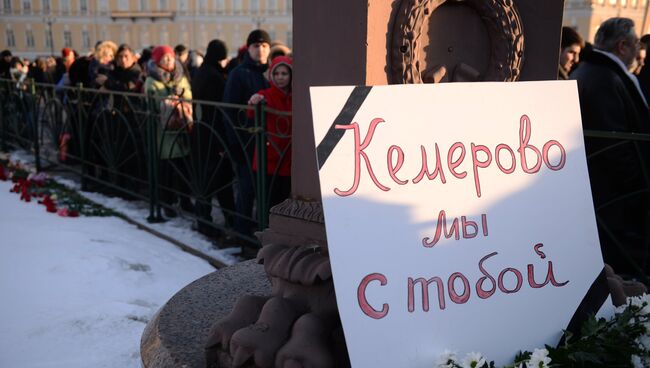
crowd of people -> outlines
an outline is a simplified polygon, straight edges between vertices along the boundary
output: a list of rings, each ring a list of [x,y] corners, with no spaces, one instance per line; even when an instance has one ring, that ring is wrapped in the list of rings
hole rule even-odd
[[[117,45],[109,40],[98,42],[92,54],[84,55],[65,47],[59,57],[39,57],[33,62],[14,56],[7,49],[0,54],[0,78],[9,79],[21,87],[28,80],[56,85],[58,90],[81,85],[85,88],[110,91],[135,93],[150,96],[162,102],[153,106],[157,115],[161,117],[163,128],[158,130],[159,180],[162,186],[169,189],[159,191],[165,217],[176,217],[179,207],[195,213],[198,218],[198,230],[206,235],[219,236],[212,223],[212,195],[216,197],[225,215],[228,226],[243,234],[251,234],[254,229],[253,210],[256,195],[254,184],[259,165],[254,142],[247,129],[234,129],[237,123],[249,128],[253,120],[253,109],[241,116],[241,109],[220,108],[210,104],[201,104],[200,115],[201,124],[193,124],[197,119],[197,112],[190,101],[220,102],[241,105],[255,105],[264,100],[268,108],[285,114],[266,113],[267,145],[266,180],[270,207],[289,197],[291,169],[291,91],[292,69],[291,49],[279,42],[273,42],[266,31],[259,29],[251,32],[235,57],[229,59],[226,44],[217,38],[208,43],[205,54],[182,45],[174,47],[163,45],[147,48],[138,53],[127,44]],[[205,169],[215,171],[216,180],[203,190],[201,200],[191,201],[191,195],[182,196],[177,193],[189,193],[186,179],[181,178],[187,157],[194,150],[209,144],[200,144],[207,139],[215,140],[210,133],[219,135],[224,143],[215,145]],[[190,138],[185,141],[179,141],[177,124],[186,125]],[[232,161],[232,165],[218,164],[219,159],[227,153]],[[236,189],[222,189],[236,180]]]
[[[647,161],[650,157],[650,148],[647,142],[623,139],[619,137],[599,138],[588,135],[590,130],[624,133],[650,133],[650,67],[645,64],[646,51],[650,45],[650,34],[639,38],[632,19],[616,17],[604,21],[597,30],[593,44],[588,44],[571,28],[563,27],[559,65],[559,79],[569,79],[577,81],[583,127],[587,133],[585,139],[592,193],[598,219],[600,240],[605,261],[621,273],[637,273],[650,271],[647,244],[649,238],[650,210],[647,190],[650,186]]]
[[[284,45],[272,42],[267,32],[255,29],[247,36],[246,45],[239,49],[236,57],[229,60],[227,47],[221,40],[211,40],[204,54],[180,44],[174,48],[164,45],[147,48],[138,53],[126,44],[118,46],[110,41],[98,42],[92,55],[82,55],[65,47],[58,58],[44,57],[32,62],[13,56],[7,49],[0,54],[0,76],[21,84],[27,79],[64,86],[82,85],[91,88],[140,93],[161,98],[209,101],[241,105],[254,105],[263,101],[274,110],[288,112],[292,110],[291,88],[292,68],[291,51]],[[593,44],[586,43],[574,29],[563,26],[559,56],[558,79],[577,81],[583,127],[587,130],[612,131],[627,133],[650,133],[650,68],[645,65],[646,51],[650,45],[650,34],[639,38],[632,20],[625,18],[611,18],[600,24]],[[593,195],[598,214],[610,224],[607,232],[600,232],[606,261],[617,267],[629,269],[619,257],[620,243],[634,244],[631,254],[645,249],[646,224],[650,223],[647,199],[631,196],[629,201],[618,201],[621,196],[648,188],[645,160],[650,149],[636,141],[618,145],[607,139],[586,138],[589,165]],[[218,179],[214,187],[224,187],[227,181],[237,177],[237,190],[216,192],[215,196],[223,208],[240,215],[227,219],[237,232],[251,233],[255,196],[254,175],[261,166],[257,159],[255,144],[241,144],[251,141],[250,130],[233,130],[225,122],[241,121],[241,111],[205,105],[201,109],[202,119],[212,125],[198,125],[194,131],[194,143],[188,145],[172,144],[174,138],[165,136],[169,131],[159,132],[161,179],[163,186],[183,191],[174,169],[182,165],[178,162],[209,136],[202,130],[209,129],[219,133],[225,143],[215,149],[214,155],[222,155],[227,151],[232,157],[232,165],[208,165]],[[269,193],[271,207],[288,197],[290,191],[291,163],[290,141],[291,117],[269,115],[266,119],[269,136],[267,143],[266,181],[274,184]],[[199,231],[211,233],[211,196],[190,205],[200,219]],[[193,120],[196,114],[191,105],[172,104],[157,106],[159,113],[173,115],[172,110],[185,121]],[[161,201],[169,205],[178,200],[173,191],[161,192]],[[165,216],[174,216],[174,208],[166,206]],[[253,113],[250,109],[244,119],[253,119]]]

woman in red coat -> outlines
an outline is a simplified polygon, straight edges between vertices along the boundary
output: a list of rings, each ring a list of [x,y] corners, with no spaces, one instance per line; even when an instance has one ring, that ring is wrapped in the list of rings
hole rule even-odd
[[[266,115],[267,179],[266,178],[269,208],[281,202],[289,196],[291,188],[291,144],[292,116],[278,114],[268,111]],[[290,57],[280,56],[272,60],[269,73],[271,87],[258,92],[250,98],[249,104],[254,105],[265,99],[268,108],[275,111],[291,113],[292,109],[291,83],[292,79],[292,61]],[[257,153],[256,151],[253,167],[254,172],[258,172]],[[253,111],[248,111],[251,116]]]

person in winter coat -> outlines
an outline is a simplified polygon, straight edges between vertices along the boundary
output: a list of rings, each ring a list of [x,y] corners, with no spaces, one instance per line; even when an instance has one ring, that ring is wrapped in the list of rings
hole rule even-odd
[[[114,69],[108,72],[108,77],[104,85],[106,89],[114,91],[138,93],[142,91],[142,72],[140,66],[137,64],[135,56],[129,45],[123,44],[118,48],[115,60],[114,61]]]
[[[13,56],[10,50],[3,50],[0,54],[0,78],[9,79],[11,78],[10,73],[10,63]]]
[[[174,51],[171,47],[165,45],[154,48],[151,59],[148,63],[147,68],[148,75],[145,81],[144,90],[147,95],[153,97],[153,109],[159,117],[160,123],[157,131],[158,153],[160,161],[161,184],[166,188],[161,190],[161,200],[165,205],[165,214],[169,217],[173,217],[177,214],[171,207],[177,199],[172,190],[179,191],[185,193],[187,189],[181,177],[187,165],[184,159],[189,155],[189,145],[187,141],[187,131],[191,126],[191,111],[188,115],[187,107],[191,107],[190,103],[178,101],[178,97],[187,100],[192,100],[192,91],[188,80],[184,74],[182,66],[175,56]],[[184,196],[181,200],[181,205],[189,207],[189,199]]]
[[[113,61],[117,52],[117,45],[111,41],[103,41],[97,45],[94,55],[94,59],[90,62],[89,71],[88,70],[89,75],[90,87],[98,89],[102,87],[108,78],[109,73],[114,69]]]
[[[641,259],[645,248],[642,238],[646,231],[647,207],[647,198],[627,195],[648,188],[643,172],[648,169],[646,162],[650,155],[648,145],[626,141],[587,137],[585,141],[593,199],[599,218],[609,227],[607,232],[599,225],[600,238],[604,260],[618,272],[625,273],[634,272],[628,259]],[[633,21],[627,18],[610,18],[601,24],[595,37],[593,52],[589,53],[570,77],[577,81],[583,128],[589,130],[643,133],[650,133],[650,115],[646,101],[635,77],[628,71],[633,65],[639,49],[639,41]],[[622,255],[616,243],[625,244],[628,257]]]
[[[252,136],[244,129],[252,127],[253,121],[249,120],[243,111],[230,108],[226,110],[224,122],[226,129],[230,151],[234,158],[238,183],[236,205],[239,216],[236,217],[234,226],[236,231],[242,234],[252,235],[253,223],[245,218],[253,218],[253,206],[255,198],[251,168],[252,158],[254,147]],[[246,105],[253,94],[270,86],[263,73],[268,69],[268,59],[270,52],[270,36],[264,30],[253,30],[247,38],[247,51],[242,62],[230,73],[225,88],[223,101],[227,103]]]
[[[289,197],[291,186],[291,147],[292,117],[267,112],[266,117],[266,154],[267,192],[269,196],[269,208],[278,204]],[[258,92],[251,97],[249,104],[257,104],[264,100],[268,108],[279,111],[291,113],[292,109],[292,96],[291,92],[292,72],[292,60],[285,56],[279,56],[272,60],[270,69],[271,87]],[[258,155],[256,151],[254,158],[254,171],[259,171]]]
[[[136,111],[145,110],[144,98],[133,96],[127,96],[117,93],[109,95],[113,110],[121,113],[109,115],[108,119],[112,119],[111,123],[115,129],[111,129],[112,138],[121,142],[119,151],[114,152],[117,169],[120,173],[116,178],[116,184],[121,188],[125,188],[133,192],[137,191],[137,182],[132,178],[139,178],[145,181],[143,166],[144,157],[143,146],[144,137],[137,123]],[[132,49],[128,45],[124,44],[118,48],[114,62],[114,68],[109,71],[107,79],[102,88],[110,91],[136,93],[142,92],[143,81],[140,67],[137,63]]]
[[[196,193],[195,211],[198,218],[198,231],[203,234],[217,239],[221,235],[212,224],[211,207],[212,197],[216,196],[226,219],[226,226],[232,226],[232,215],[235,210],[233,189],[231,183],[234,177],[230,156],[226,153],[224,144],[226,137],[221,110],[211,105],[197,102],[195,111],[197,122],[191,132],[191,147],[193,160],[197,170],[206,174],[200,177],[200,193]],[[227,76],[225,68],[228,53],[226,45],[223,41],[216,39],[208,44],[207,51],[203,62],[196,72],[195,76],[192,80],[192,90],[194,99],[199,101],[222,102]]]

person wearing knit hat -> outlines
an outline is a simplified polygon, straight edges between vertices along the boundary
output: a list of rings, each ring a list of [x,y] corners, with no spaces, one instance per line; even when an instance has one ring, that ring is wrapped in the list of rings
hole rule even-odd
[[[153,63],[162,68],[168,72],[170,72],[174,69],[176,60],[174,50],[170,46],[162,45],[163,46],[158,46],[153,49],[151,59]],[[164,58],[166,54],[169,57]]]
[[[257,30],[254,30],[248,35],[247,40],[247,46],[251,46],[252,44],[259,43],[265,43],[270,45],[271,43],[271,39],[269,35],[266,31],[259,29],[255,29]]]
[[[72,49],[66,47],[61,50],[62,57],[62,61],[66,72],[69,71],[70,67],[74,61],[75,60],[75,56],[73,51],[72,50]]]
[[[252,213],[254,197],[253,179],[247,162],[251,162],[254,150],[252,136],[246,129],[235,130],[234,126],[244,124],[243,128],[253,127],[253,120],[249,119],[242,122],[238,117],[236,109],[228,109],[225,116],[225,124],[229,149],[235,161],[239,187],[237,191],[236,205],[239,216],[235,216],[234,229],[241,234],[252,234],[254,225],[249,219],[253,217]],[[268,67],[268,59],[270,52],[270,38],[267,32],[258,29],[251,32],[247,38],[247,50],[241,63],[230,72],[225,88],[223,101],[227,103],[245,105],[253,94],[270,86],[264,75]]]
[[[231,182],[235,179],[231,164],[223,164],[223,157],[227,157],[226,146],[223,142],[226,136],[223,109],[209,104],[200,104],[202,113],[200,123],[195,125],[191,133],[192,138],[191,142],[192,156],[197,160],[197,164],[213,177],[201,184],[201,192],[197,195],[200,200],[195,201],[195,213],[198,218],[197,229],[200,233],[215,239],[221,235],[219,230],[213,225],[212,208],[212,197],[217,198],[228,227],[233,225],[233,214],[236,210],[233,189]],[[225,43],[217,38],[208,43],[204,60],[191,82],[194,98],[198,100],[222,103],[227,77],[226,65],[228,50]]]
[[[183,171],[186,166],[184,161],[190,152],[188,145],[183,139],[179,139],[179,134],[192,126],[192,117],[191,104],[186,102],[179,102],[178,97],[188,101],[193,98],[190,84],[179,61],[176,59],[174,51],[171,47],[165,45],[155,47],[152,52],[152,56],[147,65],[147,76],[144,86],[145,93],[154,98],[154,110],[160,121],[160,127],[157,131],[158,150],[160,169],[160,180],[161,186],[160,197],[166,217],[176,217],[176,210],[172,207],[179,199],[182,207],[189,207],[189,196],[177,194],[189,192],[177,171]]]
[[[270,68],[271,88],[259,91],[250,98],[248,102],[251,106],[257,104],[264,100],[269,108],[275,111],[281,111],[289,113],[288,115],[279,115],[269,111],[266,115],[266,129],[267,151],[266,156],[268,208],[275,206],[289,197],[291,186],[291,163],[292,157],[291,146],[292,118],[290,114],[292,110],[292,59],[286,56],[278,56],[272,60]],[[253,163],[253,169],[256,173],[259,168],[256,152]],[[253,110],[248,110],[249,117],[252,117]]]

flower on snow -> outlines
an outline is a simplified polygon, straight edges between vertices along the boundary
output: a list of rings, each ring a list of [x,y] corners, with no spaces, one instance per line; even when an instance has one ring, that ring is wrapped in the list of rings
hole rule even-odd
[[[462,367],[465,368],[478,368],[483,366],[486,362],[485,358],[483,357],[481,353],[473,352],[469,352],[465,357],[462,362]]]
[[[457,360],[457,356],[455,351],[451,351],[446,349],[436,362],[434,368],[453,368],[457,366],[453,363]]]
[[[530,368],[548,368],[549,363],[551,362],[551,358],[548,357],[549,352],[545,349],[535,349],[531,356],[531,357],[527,365]]]

